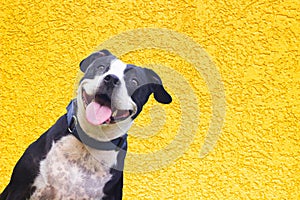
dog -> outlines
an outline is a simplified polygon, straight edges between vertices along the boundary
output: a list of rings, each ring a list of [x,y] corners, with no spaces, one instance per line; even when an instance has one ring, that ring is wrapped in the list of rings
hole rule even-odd
[[[80,62],[80,70],[85,73],[79,83],[76,98],[69,103],[66,114],[60,117],[55,124],[28,147],[15,166],[9,183],[0,196],[0,200],[21,200],[25,199],[36,200],[54,200],[59,199],[68,200],[98,199],[117,200],[122,199],[124,161],[127,149],[127,132],[152,93],[156,101],[163,104],[171,104],[172,98],[165,89],[159,76],[153,70],[124,63],[107,50],[102,50],[93,53]]]

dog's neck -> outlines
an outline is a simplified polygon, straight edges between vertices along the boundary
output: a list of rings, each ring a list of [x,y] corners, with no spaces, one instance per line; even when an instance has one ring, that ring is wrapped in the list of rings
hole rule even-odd
[[[72,99],[67,108],[67,113],[68,131],[84,144],[94,149],[106,151],[110,151],[113,150],[118,151],[121,149],[126,150],[127,146],[127,133],[122,136],[113,140],[105,142],[97,140],[91,137],[84,132],[77,121],[76,112],[77,105],[76,99]]]

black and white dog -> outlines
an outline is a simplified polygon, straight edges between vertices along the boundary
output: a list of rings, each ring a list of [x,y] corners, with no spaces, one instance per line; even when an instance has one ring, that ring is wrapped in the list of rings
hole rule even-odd
[[[164,104],[169,104],[173,100],[163,87],[162,82],[158,75],[151,70],[124,63],[105,49],[92,54],[80,63],[80,70],[85,73],[79,84],[76,99],[72,100],[67,108],[68,112],[58,119],[56,123],[36,141],[29,146],[14,168],[10,182],[0,196],[0,200],[13,200],[34,199],[41,200],[72,199],[76,200],[89,199],[104,199],[115,200],[122,199],[123,173],[124,160],[127,148],[127,132],[133,121],[138,115],[152,93],[157,101]]]

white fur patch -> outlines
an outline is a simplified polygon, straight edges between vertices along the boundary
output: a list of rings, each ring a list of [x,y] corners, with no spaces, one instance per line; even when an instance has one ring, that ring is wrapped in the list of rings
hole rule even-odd
[[[60,140],[53,144],[47,156],[40,164],[40,173],[34,182],[33,186],[35,186],[36,190],[32,196],[31,200],[49,199],[53,200],[64,199],[64,200],[73,199],[79,200],[86,199],[100,199],[104,197],[103,189],[106,183],[111,179],[110,168],[115,164],[118,151],[101,151],[93,149],[91,154],[91,149],[88,149],[72,135],[64,137]],[[97,157],[92,156],[97,154]]]

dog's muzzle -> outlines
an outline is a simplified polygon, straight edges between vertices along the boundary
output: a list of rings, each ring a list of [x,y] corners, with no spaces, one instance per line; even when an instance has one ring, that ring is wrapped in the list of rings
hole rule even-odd
[[[112,104],[111,98],[113,93],[113,90],[120,85],[120,80],[114,75],[107,75],[104,79],[95,95],[88,95],[86,91],[82,87],[82,98],[86,112],[86,117],[89,122],[94,125],[111,124],[127,119],[133,112],[132,110],[124,110],[116,109]]]

